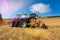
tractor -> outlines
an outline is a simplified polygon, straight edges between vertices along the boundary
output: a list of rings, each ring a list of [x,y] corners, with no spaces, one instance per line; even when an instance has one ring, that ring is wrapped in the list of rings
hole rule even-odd
[[[10,25],[12,27],[24,27],[22,28],[28,27],[32,27],[30,28],[34,27],[45,28],[47,29],[47,25],[46,27],[45,24],[39,20],[38,19],[37,15],[35,14],[37,13],[31,13],[28,18],[26,14],[20,14],[16,15],[19,17],[17,18],[15,18],[11,20]]]

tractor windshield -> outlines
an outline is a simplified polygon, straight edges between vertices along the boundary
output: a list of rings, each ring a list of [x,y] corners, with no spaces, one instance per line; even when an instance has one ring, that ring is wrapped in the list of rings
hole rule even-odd
[[[25,14],[20,14],[18,15],[17,15],[19,19],[23,18],[27,18],[27,15]]]
[[[31,15],[30,13],[30,18],[35,18],[36,17],[36,13],[32,13]]]
[[[21,18],[26,18],[27,16],[23,14],[22,16],[21,14]]]

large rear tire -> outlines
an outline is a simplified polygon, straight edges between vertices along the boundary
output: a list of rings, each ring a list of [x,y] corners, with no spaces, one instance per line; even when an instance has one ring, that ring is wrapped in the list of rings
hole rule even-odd
[[[20,20],[18,24],[19,27],[25,28],[27,24],[28,23],[24,20]]]
[[[23,21],[21,26],[23,27],[21,28],[25,28],[27,24],[25,21]]]

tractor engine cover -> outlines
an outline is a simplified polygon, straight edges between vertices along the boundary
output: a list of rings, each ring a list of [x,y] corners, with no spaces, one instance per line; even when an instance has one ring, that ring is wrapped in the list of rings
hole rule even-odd
[[[14,18],[13,20],[12,18],[12,22],[18,22],[20,20],[18,18]]]

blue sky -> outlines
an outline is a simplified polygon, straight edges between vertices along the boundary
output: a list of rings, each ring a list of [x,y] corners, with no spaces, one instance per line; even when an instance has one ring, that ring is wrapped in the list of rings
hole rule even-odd
[[[12,17],[16,17],[16,14],[22,14],[22,13],[25,13],[29,15],[30,13],[34,12],[34,13],[37,13],[39,16],[60,16],[60,0],[0,0],[0,12],[3,15],[3,18],[12,18]],[[32,8],[32,9],[31,8]],[[31,10],[30,10],[31,9]]]

